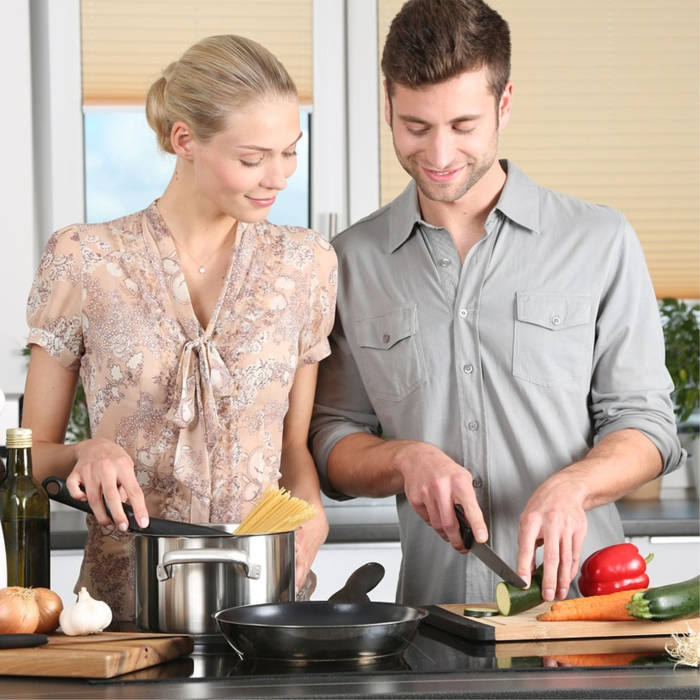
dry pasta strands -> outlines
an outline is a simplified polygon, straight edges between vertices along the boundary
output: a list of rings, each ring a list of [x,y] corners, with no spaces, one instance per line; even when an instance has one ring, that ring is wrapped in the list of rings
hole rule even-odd
[[[264,491],[262,497],[255,506],[239,525],[234,534],[238,535],[247,534],[268,534],[295,530],[316,515],[316,510],[314,506],[299,498],[293,496],[283,488],[279,489],[269,485]]]

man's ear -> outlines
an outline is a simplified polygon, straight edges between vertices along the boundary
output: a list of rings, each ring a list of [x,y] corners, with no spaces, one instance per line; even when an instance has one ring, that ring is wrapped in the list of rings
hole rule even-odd
[[[391,98],[387,84],[386,80],[383,81],[385,102],[384,108],[385,106],[384,112],[385,120],[389,127],[392,128],[392,111]]]
[[[186,159],[191,160],[194,143],[194,136],[189,126],[184,121],[176,121],[172,127],[170,137],[171,145],[175,154],[179,157]]]
[[[513,84],[510,80],[506,85],[500,99],[498,110],[499,124],[499,130],[503,129],[509,122],[512,108],[513,90]]]

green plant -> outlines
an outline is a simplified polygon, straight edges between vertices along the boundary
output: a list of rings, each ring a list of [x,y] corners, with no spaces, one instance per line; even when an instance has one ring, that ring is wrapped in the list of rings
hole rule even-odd
[[[66,435],[65,439],[67,443],[76,443],[91,437],[89,418],[85,394],[83,386],[79,379],[77,386],[66,431]],[[23,347],[21,351],[22,356],[29,356],[31,350],[27,347]]]
[[[700,349],[699,345],[700,321],[700,304],[689,304],[674,298],[664,298],[661,302],[660,307],[666,350],[666,364],[674,384],[672,396],[675,406],[675,412],[679,422],[685,422],[700,405]]]

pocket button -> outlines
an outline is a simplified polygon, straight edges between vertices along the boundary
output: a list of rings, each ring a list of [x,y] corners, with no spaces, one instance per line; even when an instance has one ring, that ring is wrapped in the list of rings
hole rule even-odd
[[[388,344],[389,343],[391,338],[389,334],[384,334],[382,337],[382,341],[384,344]]]
[[[554,326],[557,326],[561,324],[561,318],[558,314],[554,314],[551,318],[551,321]]]
[[[468,422],[467,426],[470,431],[474,431],[478,430],[479,426],[478,422],[476,420],[472,420]]]
[[[473,479],[472,484],[473,488],[480,488],[483,486],[483,482],[481,478],[477,476],[477,477]]]

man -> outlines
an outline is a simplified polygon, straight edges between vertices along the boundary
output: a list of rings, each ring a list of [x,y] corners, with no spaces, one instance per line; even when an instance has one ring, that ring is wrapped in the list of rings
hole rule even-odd
[[[321,364],[311,434],[312,446],[325,492],[335,498],[397,495],[403,559],[396,598],[410,604],[493,600],[496,577],[463,547],[453,506],[461,503],[478,542],[486,541],[529,582],[537,548],[542,545],[544,599],[566,598],[584,556],[624,538],[620,518],[612,502],[638,485],[680,465],[683,455],[676,435],[657,304],[639,243],[628,222],[618,212],[540,188],[510,161],[497,159],[498,137],[511,115],[510,42],[508,24],[481,0],[409,0],[394,19],[383,52],[387,121],[392,130],[396,156],[413,181],[393,202],[351,227],[333,241],[339,260],[338,307],[330,357]]]

